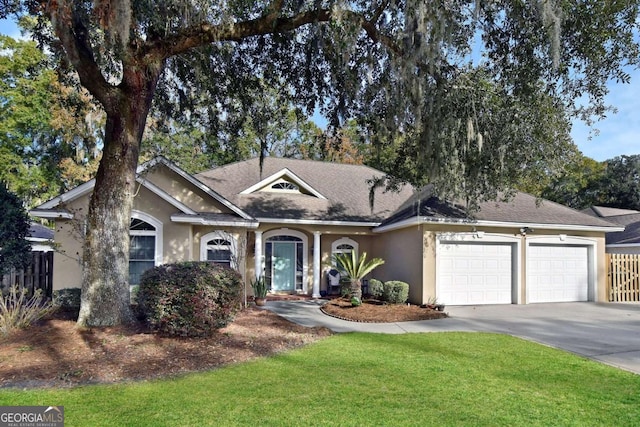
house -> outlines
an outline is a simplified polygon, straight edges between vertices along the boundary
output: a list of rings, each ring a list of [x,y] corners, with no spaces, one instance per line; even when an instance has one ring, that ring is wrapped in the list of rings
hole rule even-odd
[[[592,216],[601,218],[624,227],[624,230],[606,234],[606,252],[620,254],[640,254],[640,211],[599,206],[593,206],[583,211],[583,212]]]
[[[618,225],[520,192],[510,202],[484,202],[472,217],[459,206],[435,198],[429,186],[419,192],[407,185],[395,193],[378,188],[370,199],[370,181],[384,173],[366,166],[267,157],[261,169],[257,158],[190,175],[163,157],[159,157],[139,166],[137,178],[139,189],[136,193],[131,223],[130,284],[137,283],[142,272],[155,265],[186,260],[206,260],[237,267],[247,280],[257,274],[264,275],[272,292],[307,294],[317,298],[326,285],[332,254],[353,251],[385,259],[386,263],[374,271],[375,277],[384,280],[402,280],[410,284],[410,302],[423,303],[434,296],[446,304],[500,304],[563,301],[602,301],[606,300],[604,253],[606,232],[623,230]],[[31,210],[31,215],[53,219],[56,223],[56,242],[63,250],[55,256],[54,287],[79,287],[81,278],[82,225],[94,181],[90,181]]]
[[[41,224],[32,221],[30,224],[30,228],[26,239],[30,242],[33,252],[48,252],[53,250],[52,244],[54,239],[54,231],[51,229]]]

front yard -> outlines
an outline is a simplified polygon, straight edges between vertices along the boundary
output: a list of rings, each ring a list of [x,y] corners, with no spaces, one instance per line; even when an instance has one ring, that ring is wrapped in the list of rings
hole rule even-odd
[[[66,426],[134,425],[139,426],[228,425],[333,425],[337,426],[386,425],[506,425],[636,426],[640,417],[640,376],[629,373],[557,350],[508,336],[472,333],[443,333],[392,335],[352,333],[332,336],[300,349],[203,373],[189,375],[175,379],[113,385],[85,386],[72,389],[26,390],[6,389],[0,395],[0,405],[65,405]]]

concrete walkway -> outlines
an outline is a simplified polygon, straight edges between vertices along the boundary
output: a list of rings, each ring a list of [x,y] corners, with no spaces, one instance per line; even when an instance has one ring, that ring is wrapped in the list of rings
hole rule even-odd
[[[293,322],[309,327],[324,326],[336,332],[410,333],[455,331],[492,332],[508,334],[561,349],[639,374],[640,370],[640,304],[608,303],[565,303],[518,305],[466,306],[447,307],[450,318],[424,321],[389,323],[362,323],[345,321],[324,315],[318,307],[326,301],[309,300],[305,301],[268,301],[266,308]]]

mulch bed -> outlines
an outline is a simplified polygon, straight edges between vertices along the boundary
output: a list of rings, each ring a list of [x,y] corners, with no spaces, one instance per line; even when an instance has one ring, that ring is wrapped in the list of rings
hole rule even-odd
[[[365,299],[360,306],[353,306],[349,299],[341,298],[328,301],[320,309],[326,314],[340,319],[359,322],[380,323],[428,320],[444,318],[448,317],[447,313],[443,311],[437,311],[433,309],[416,305],[398,304],[384,304],[377,300]]]

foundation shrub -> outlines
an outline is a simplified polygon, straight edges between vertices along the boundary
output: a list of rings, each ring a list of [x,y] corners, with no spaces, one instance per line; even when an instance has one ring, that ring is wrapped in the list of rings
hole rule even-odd
[[[241,307],[242,297],[242,278],[238,272],[229,268],[205,262],[184,262],[160,266],[147,271],[142,276],[137,295],[139,310],[142,316],[153,329],[169,335],[180,336],[209,336],[217,329],[227,325]]]
[[[401,304],[405,302],[408,298],[409,290],[409,286],[406,282],[398,281],[386,281],[383,286],[383,295],[382,299],[387,302],[393,304]]]
[[[384,284],[382,281],[375,279],[370,279],[369,282],[369,286],[368,290],[370,295],[375,298],[378,299],[382,299],[384,292]]]

